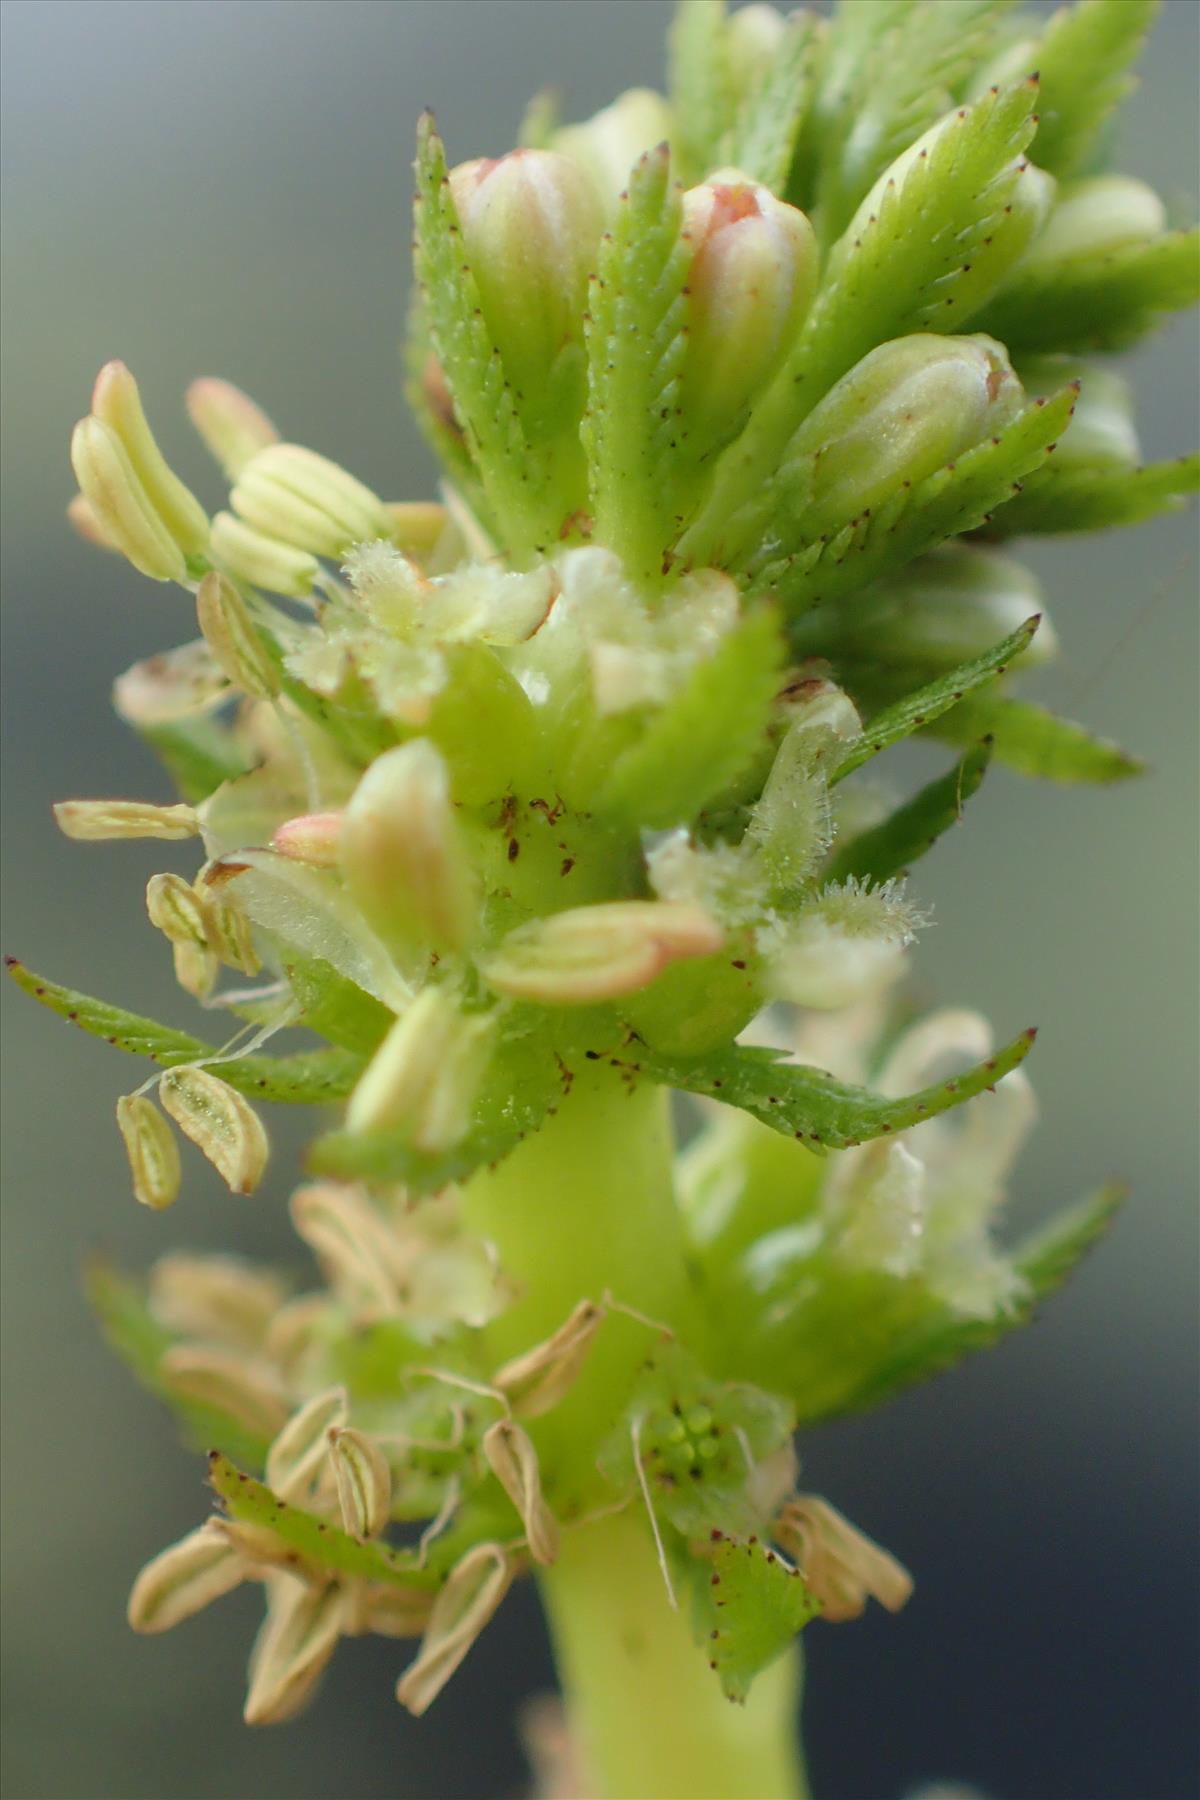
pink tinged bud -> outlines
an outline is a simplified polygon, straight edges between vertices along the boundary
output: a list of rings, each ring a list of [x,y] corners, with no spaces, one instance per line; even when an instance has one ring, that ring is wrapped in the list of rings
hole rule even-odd
[[[1082,258],[1100,256],[1151,242],[1165,232],[1167,225],[1165,208],[1159,196],[1143,182],[1126,176],[1108,175],[1081,181],[1060,192],[1059,200],[1019,272],[1045,272],[1049,266]]]
[[[904,484],[914,485],[1005,426],[1020,408],[1024,394],[1001,345],[984,336],[953,338],[916,333],[880,346],[861,360],[820,402],[793,438],[792,455],[810,459],[804,519],[806,536],[828,535],[877,507]]]
[[[268,1614],[251,1652],[249,1689],[243,1716],[249,1726],[281,1723],[295,1716],[308,1703],[336,1647],[347,1613],[347,1598],[339,1586],[311,1587],[288,1575],[271,1584]]]
[[[168,466],[147,424],[135,378],[121,361],[111,361],[99,372],[92,395],[92,415],[109,427],[122,444],[153,513],[185,555],[198,556],[206,551],[209,539],[209,521],[199,502]]]
[[[121,1097],[117,1102],[116,1117],[130,1164],[134,1197],[141,1204],[155,1210],[163,1210],[176,1200],[181,1184],[181,1167],[178,1146],[167,1121],[146,1096]]]
[[[271,420],[245,393],[230,382],[217,378],[201,378],[192,382],[186,393],[186,405],[192,423],[212,455],[229,479],[235,481],[248,461],[260,451],[277,442],[280,435]]]
[[[806,215],[730,169],[684,194],[684,232],[696,245],[689,277],[688,347],[682,382],[685,426],[702,440],[728,436],[736,429],[748,404],[762,387],[808,310],[816,286],[818,254],[814,232]]]
[[[155,580],[184,582],[187,573],[185,556],[152,508],[118,436],[105,424],[91,415],[78,423],[72,436],[70,452],[72,467],[84,498],[100,532],[140,572]]]
[[[639,992],[674,962],[713,955],[725,941],[721,926],[700,906],[686,902],[624,901],[572,909],[518,928],[507,936],[492,955],[481,962],[481,972],[496,992],[549,1005],[577,1005]]]
[[[391,943],[446,949],[462,949],[474,934],[477,918],[477,897],[473,874],[451,800],[449,775],[442,757],[430,741],[418,739],[383,753],[364,774],[343,815],[340,860],[348,888],[370,924]]]
[[[73,497],[66,508],[68,521],[79,536],[96,546],[111,551],[117,548],[103,527],[91,503],[80,493]]]
[[[336,867],[339,859],[343,817],[341,811],[298,816],[287,821],[274,832],[270,846],[274,851],[291,859],[317,867]]]
[[[317,556],[338,557],[352,544],[386,535],[389,522],[383,503],[363,484],[330,460],[295,444],[274,444],[256,455],[242,470],[230,497],[232,508],[245,524],[298,550]]]
[[[128,1600],[127,1619],[133,1631],[146,1634],[163,1632],[195,1614],[216,1599],[240,1585],[249,1572],[247,1563],[226,1540],[217,1521],[211,1520],[156,1556],[138,1575]]]
[[[827,1502],[816,1495],[801,1495],[784,1507],[774,1533],[783,1548],[795,1555],[808,1587],[821,1602],[823,1619],[838,1623],[861,1616],[869,1596],[894,1613],[902,1609],[913,1592],[913,1579],[899,1562],[851,1524]]]
[[[244,523],[229,512],[218,512],[212,521],[211,550],[213,555],[232,575],[253,585],[281,595],[298,598],[307,597],[321,569],[314,555],[286,544]]]
[[[450,175],[451,190],[460,219],[466,252],[480,292],[485,317],[513,386],[530,402],[553,403],[556,368],[565,350],[581,345],[588,278],[603,227],[599,202],[588,177],[569,159],[552,151],[516,150],[496,161],[482,160],[458,166]]]

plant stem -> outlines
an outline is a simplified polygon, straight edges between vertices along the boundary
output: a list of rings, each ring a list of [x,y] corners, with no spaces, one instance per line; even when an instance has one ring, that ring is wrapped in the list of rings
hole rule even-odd
[[[671,1611],[644,1518],[627,1512],[565,1534],[559,1561],[540,1578],[571,1728],[594,1800],[802,1800],[808,1794],[796,1738],[801,1655],[797,1646],[759,1676],[744,1707],[726,1700],[690,1632],[686,1611]]]
[[[564,1525],[560,1559],[541,1579],[570,1719],[599,1800],[801,1800],[806,1793],[794,1732],[800,1660],[794,1651],[760,1677],[745,1708],[727,1701],[690,1631],[686,1610],[672,1610],[642,1508],[587,1521],[612,1496],[596,1475],[596,1450],[626,1405],[630,1382],[647,1353],[647,1328],[617,1314],[598,1331],[580,1380],[556,1409],[532,1424],[548,1495]],[[673,1144],[668,1095],[649,1084],[630,1090],[605,1066],[578,1075],[554,1118],[497,1168],[472,1178],[462,1196],[468,1224],[496,1244],[502,1266],[521,1288],[518,1301],[487,1328],[489,1353],[498,1361],[528,1349],[559,1327],[579,1300],[610,1296],[685,1336],[703,1357],[703,1320],[689,1273],[673,1181]]]

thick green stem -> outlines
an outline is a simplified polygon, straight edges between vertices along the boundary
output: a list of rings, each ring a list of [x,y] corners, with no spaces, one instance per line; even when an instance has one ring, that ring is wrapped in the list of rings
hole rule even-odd
[[[795,1743],[799,1657],[794,1651],[760,1677],[745,1708],[727,1701],[692,1636],[686,1610],[672,1610],[642,1507],[591,1520],[613,1497],[596,1472],[596,1451],[627,1403],[629,1386],[655,1335],[619,1313],[600,1327],[581,1379],[557,1408],[533,1424],[549,1497],[564,1524],[560,1559],[541,1579],[569,1713],[596,1800],[798,1800],[806,1792]],[[689,1273],[672,1178],[673,1139],[667,1094],[646,1085],[629,1091],[608,1067],[579,1074],[553,1120],[495,1169],[473,1178],[463,1194],[468,1223],[497,1244],[502,1264],[519,1285],[521,1298],[488,1328],[489,1352],[498,1360],[524,1351],[556,1330],[580,1299],[611,1298],[667,1326],[704,1360],[703,1318]]]
[[[798,1750],[797,1725],[800,1654],[798,1646],[759,1676],[744,1707],[727,1700],[692,1637],[685,1611],[672,1612],[643,1517],[624,1513],[565,1535],[560,1560],[540,1578],[569,1719],[594,1800],[803,1800],[807,1790]]]

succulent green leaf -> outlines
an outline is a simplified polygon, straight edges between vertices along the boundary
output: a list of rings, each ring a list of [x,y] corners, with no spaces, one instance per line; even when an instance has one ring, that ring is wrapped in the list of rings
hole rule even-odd
[[[932,1085],[900,1099],[886,1099],[866,1089],[841,1082],[819,1070],[781,1060],[782,1052],[739,1045],[695,1059],[674,1059],[640,1050],[637,1057],[622,1062],[669,1086],[705,1096],[745,1110],[775,1130],[819,1151],[840,1149],[909,1128],[984,1092],[1024,1060],[1034,1042],[1035,1030],[1029,1029],[984,1061],[945,1082]]]
[[[977,791],[992,757],[992,741],[986,738],[967,752],[950,772],[925,786],[914,798],[876,826],[838,847],[824,871],[829,880],[842,881],[852,878],[880,883],[907,870],[952,826],[962,820],[964,803]]]
[[[1075,5],[1061,7],[1050,20],[1034,54],[1041,84],[1036,157],[1040,165],[1061,178],[1081,173],[1091,164],[1110,114],[1135,84],[1128,70],[1142,47],[1156,9],[1156,0],[1081,0]]]
[[[742,98],[725,147],[724,161],[777,194],[784,194],[795,149],[814,92],[821,41],[816,15],[800,11],[789,17],[781,44],[760,79]]]
[[[418,1552],[396,1550],[381,1542],[361,1543],[333,1524],[277,1498],[271,1489],[239,1469],[229,1457],[215,1450],[210,1453],[208,1479],[228,1515],[234,1520],[263,1529],[278,1540],[283,1555],[290,1554],[298,1567],[325,1579],[353,1578],[407,1588],[433,1588],[440,1584],[435,1572],[418,1566]]]
[[[82,1030],[132,1054],[145,1056],[166,1068],[193,1065],[219,1072],[221,1078],[244,1094],[258,1100],[311,1105],[330,1103],[349,1094],[363,1066],[363,1058],[343,1049],[320,1050],[276,1058],[256,1054],[224,1057],[218,1047],[145,1017],[45,979],[10,957],[5,962],[9,973],[23,991]]]
[[[1100,530],[1143,522],[1165,512],[1176,510],[1200,487],[1200,454],[1193,454],[1131,470],[1107,467],[1060,469],[1051,461],[1029,478],[1020,494],[1005,504],[997,516],[993,529],[1000,536],[1029,532],[1056,533]]]
[[[703,1556],[693,1559],[694,1629],[727,1698],[743,1703],[756,1676],[784,1653],[799,1630],[820,1612],[819,1604],[804,1582],[801,1572],[774,1550],[754,1537],[740,1539],[715,1530]]]
[[[735,101],[727,45],[727,21],[725,0],[681,0],[670,34],[668,92],[677,123],[677,149],[683,177],[690,184],[699,180],[720,163],[725,136],[733,120]]]
[[[1032,702],[1000,694],[971,695],[961,706],[938,720],[931,734],[958,744],[977,740],[982,733],[991,737],[996,760],[1023,774],[1058,782],[1106,784],[1143,774],[1146,764],[1123,748]]]
[[[639,737],[617,757],[593,801],[596,811],[617,815],[646,828],[663,828],[691,821],[709,799],[730,787],[749,765],[764,741],[783,660],[783,645],[777,620],[772,610],[764,608],[750,613],[725,638],[712,656],[697,664],[685,687],[647,722]]]
[[[84,1282],[86,1297],[108,1345],[131,1372],[140,1385],[163,1401],[174,1415],[189,1446],[200,1450],[218,1442],[241,1462],[260,1469],[266,1460],[267,1441],[253,1433],[240,1421],[207,1404],[174,1391],[160,1376],[161,1360],[179,1339],[155,1319],[147,1304],[142,1286],[105,1260],[96,1256],[88,1262]]]
[[[988,1348],[1030,1320],[1039,1305],[1064,1283],[1089,1250],[1105,1236],[1128,1192],[1121,1184],[1110,1184],[1080,1204],[1065,1211],[1019,1245],[1012,1261],[1027,1287],[1024,1294],[1012,1308],[986,1320],[960,1318],[943,1306],[932,1307],[890,1344],[888,1354],[853,1395],[839,1404],[837,1411],[862,1410],[879,1404],[900,1390],[945,1371],[977,1350]]]
[[[583,431],[596,536],[619,553],[630,570],[648,578],[660,574],[664,549],[676,531],[674,496],[679,476],[677,386],[685,348],[686,285],[692,249],[680,235],[682,215],[679,187],[673,180],[666,145],[646,153],[633,168],[612,229],[602,241],[597,276],[592,284],[587,331],[589,401]]]
[[[1012,661],[1030,645],[1040,619],[1035,615],[991,650],[953,670],[876,714],[830,775],[830,785],[837,783],[890,745],[905,738],[961,704],[970,693],[1004,673]],[[977,729],[970,734],[973,741],[988,733]]]
[[[418,1193],[433,1193],[485,1166],[500,1162],[522,1139],[539,1126],[563,1092],[569,1073],[548,1042],[535,1036],[527,1040],[511,1040],[501,1048],[485,1078],[475,1105],[472,1125],[462,1139],[448,1150],[432,1153],[416,1149],[404,1132],[388,1130],[356,1133],[342,1128],[317,1140],[309,1152],[308,1165],[315,1173],[349,1180],[364,1179],[381,1183],[402,1182]]]
[[[422,296],[418,287],[413,293],[410,305],[404,349],[405,379],[405,397],[428,443],[463,500],[488,534],[498,540],[479,475],[456,416],[447,416],[446,408],[437,404],[437,389],[430,384],[430,377],[437,365],[437,357],[431,341]]]
[[[424,116],[418,133],[415,260],[430,336],[494,518],[501,523],[509,547],[517,558],[526,558],[545,541],[552,524],[546,516],[544,471],[530,448],[499,352],[485,326],[477,284],[466,260],[461,229],[450,188],[444,150],[429,115]]]
[[[177,788],[182,799],[196,806],[210,796],[222,783],[248,773],[249,765],[242,749],[224,724],[205,713],[138,727],[139,736],[157,755]]]
[[[1169,313],[1191,306],[1200,298],[1200,230],[1168,232],[1152,241],[1054,263],[1035,260],[1017,270],[1012,279],[975,323],[979,329],[1001,338],[1014,353],[1121,349],[1156,328]]]

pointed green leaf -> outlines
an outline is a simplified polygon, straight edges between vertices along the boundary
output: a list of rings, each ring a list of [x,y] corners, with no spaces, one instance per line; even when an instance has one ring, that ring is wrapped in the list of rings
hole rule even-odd
[[[821,1610],[804,1581],[800,1571],[774,1550],[755,1538],[739,1539],[715,1530],[703,1557],[694,1559],[695,1632],[728,1699],[744,1703],[755,1677],[784,1653],[797,1633]]]
[[[887,1358],[854,1394],[840,1403],[837,1411],[862,1410],[879,1404],[903,1388],[947,1370],[973,1352],[990,1347],[1029,1321],[1040,1304],[1062,1285],[1091,1248],[1104,1237],[1128,1192],[1122,1185],[1111,1184],[1077,1206],[1070,1208],[1024,1241],[1013,1256],[1014,1267],[1027,1285],[1025,1295],[1010,1309],[988,1320],[964,1319],[940,1304],[931,1308],[893,1343]]]
[[[998,694],[975,694],[936,722],[931,735],[958,744],[976,741],[982,733],[991,737],[996,759],[1021,773],[1044,779],[1068,783],[1109,783],[1143,774],[1146,764],[1119,746],[1029,701]]]
[[[644,1072],[664,1085],[716,1099],[749,1112],[769,1127],[820,1151],[843,1148],[906,1129],[983,1093],[1023,1061],[1034,1043],[1035,1030],[1029,1029],[983,1062],[945,1082],[932,1085],[900,1099],[887,1099],[866,1089],[841,1082],[819,1070],[781,1060],[781,1052],[739,1045],[695,1059],[674,1059],[642,1050],[621,1059],[621,1066]]]
[[[783,38],[762,77],[741,100],[722,160],[778,195],[784,195],[795,147],[813,96],[821,39],[816,15],[799,11],[788,18]]]
[[[876,714],[829,777],[833,786],[891,744],[900,741],[961,704],[972,691],[1003,674],[1010,664],[1029,646],[1041,617],[1037,614],[991,650],[953,670]],[[977,741],[990,728],[972,729],[969,741]]]
[[[1078,0],[1077,5],[1060,7],[1050,19],[1032,59],[1040,74],[1039,125],[1035,153],[1038,164],[1060,178],[1082,173],[1091,162],[1111,113],[1135,84],[1128,71],[1141,50],[1156,9],[1156,0]]]
[[[88,1033],[132,1054],[144,1056],[167,1068],[190,1065],[216,1070],[221,1078],[250,1098],[285,1103],[324,1104],[347,1096],[363,1067],[363,1058],[341,1049],[312,1051],[279,1058],[257,1055],[223,1057],[218,1047],[147,1018],[47,980],[9,956],[5,965],[18,986],[46,1007]]]
[[[621,555],[630,573],[646,577],[660,575],[664,548],[676,530],[674,496],[679,475],[676,414],[678,379],[685,350],[686,285],[692,247],[681,238],[682,209],[678,185],[673,182],[666,145],[646,153],[631,172],[627,194],[621,198],[613,230],[602,240],[597,276],[592,284],[587,327],[589,402],[582,436],[588,457],[591,500],[597,538]]]
[[[465,255],[462,233],[451,191],[443,147],[429,115],[423,117],[418,136],[415,258],[431,339],[494,518],[500,523],[513,554],[524,559],[544,543],[555,524],[546,511],[545,471],[531,452],[499,352],[485,325],[478,288]]]
[[[723,142],[733,119],[734,97],[727,43],[727,22],[725,0],[680,0],[669,38],[669,95],[677,125],[677,148],[683,176],[689,185],[700,180],[721,162]]]
[[[280,1499],[270,1489],[238,1468],[230,1458],[215,1450],[209,1456],[208,1479],[231,1519],[263,1530],[278,1541],[282,1559],[288,1555],[298,1568],[329,1580],[350,1578],[408,1588],[436,1588],[440,1579],[431,1569],[418,1567],[418,1552],[397,1550],[379,1541],[361,1543],[333,1524]]]
[[[713,655],[697,664],[685,687],[648,720],[636,741],[618,755],[592,802],[596,810],[653,829],[689,823],[709,799],[730,787],[753,759],[764,740],[783,660],[783,646],[776,617],[769,609],[751,612],[724,638]]]
[[[209,1405],[174,1391],[160,1376],[162,1357],[180,1340],[157,1320],[148,1308],[142,1286],[99,1257],[89,1261],[84,1282],[87,1299],[108,1345],[132,1373],[139,1384],[164,1402],[178,1421],[187,1444],[198,1450],[219,1442],[233,1456],[255,1468],[263,1467],[268,1442],[248,1430],[244,1424]]]
[[[994,534],[1002,536],[1028,532],[1055,533],[1098,530],[1139,523],[1181,507],[1186,497],[1200,489],[1200,454],[1193,454],[1131,470],[1109,467],[1059,469],[1052,460],[1028,479],[1022,492],[1004,505],[994,522]]]
[[[977,328],[1000,338],[1013,353],[1120,349],[1156,328],[1168,313],[1190,307],[1200,298],[1200,230],[1170,232],[1150,242],[1060,262],[1032,259],[1022,267],[975,323]]]
[[[880,883],[905,871],[934,845],[940,836],[963,817],[963,805],[978,789],[991,759],[992,745],[988,738],[973,747],[950,772],[927,785],[915,798],[875,827],[864,832],[837,849],[827,865],[824,876],[833,882],[853,878]]]
[[[376,1050],[394,1021],[394,1013],[325,960],[288,955],[284,965],[284,972],[301,1012],[300,1022],[335,1045],[367,1058]]]

